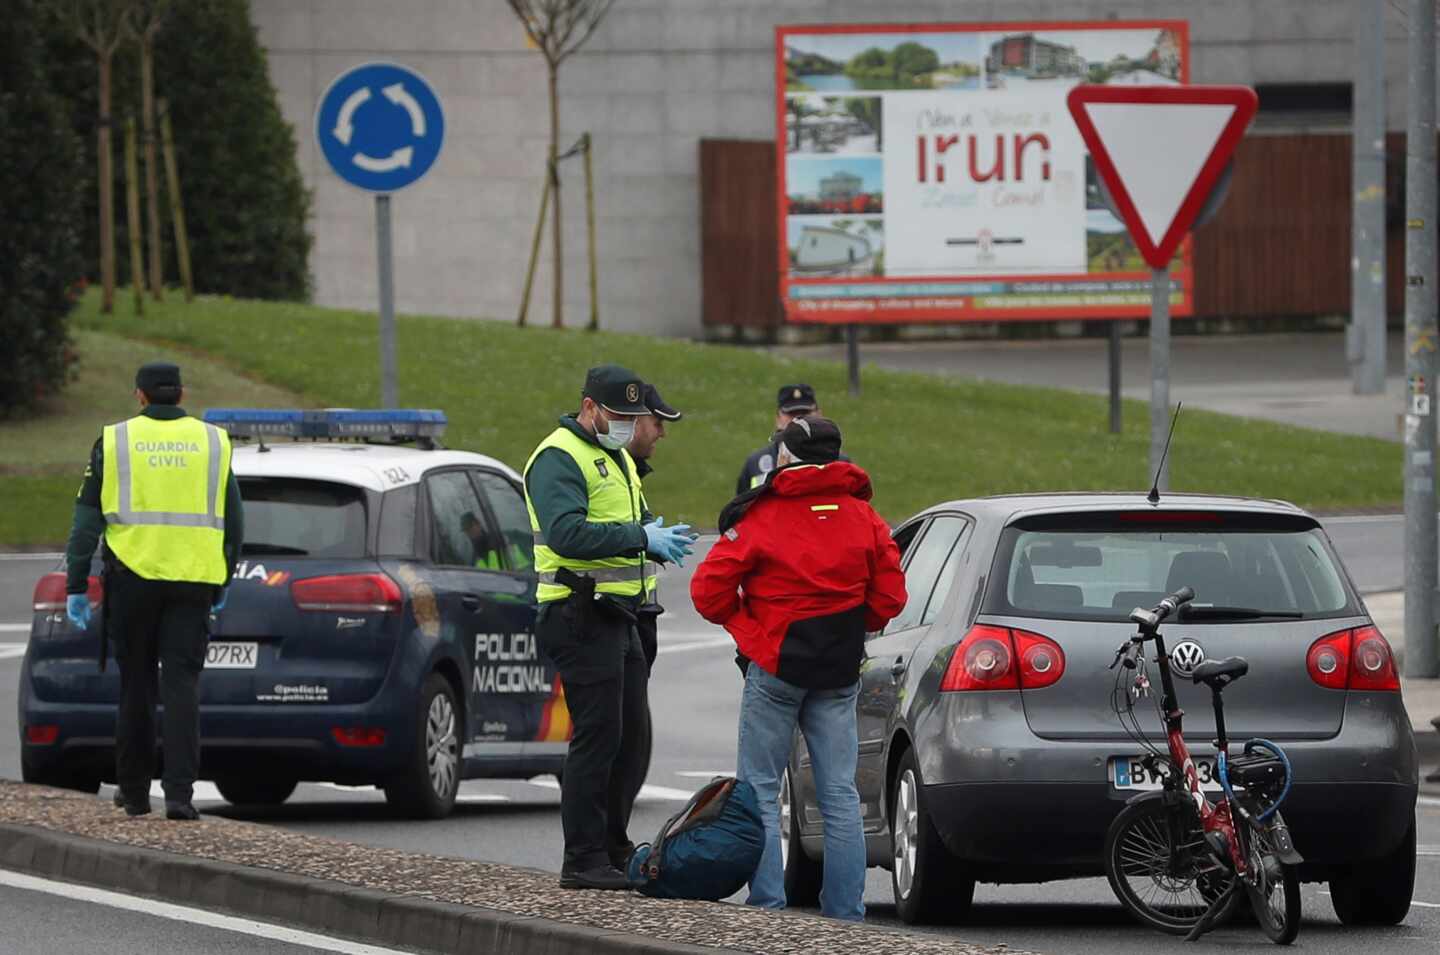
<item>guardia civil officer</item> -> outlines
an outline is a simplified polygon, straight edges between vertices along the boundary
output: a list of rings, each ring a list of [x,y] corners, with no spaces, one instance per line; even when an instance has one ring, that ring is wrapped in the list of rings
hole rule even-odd
[[[614,364],[588,370],[578,413],[561,417],[558,427],[538,445],[524,468],[526,502],[535,538],[535,568],[539,576],[536,639],[559,671],[574,729],[563,772],[561,814],[565,846],[560,878],[562,888],[627,889],[623,867],[633,848],[626,832],[634,798],[633,776],[642,770],[643,725],[648,711],[646,663],[636,629],[637,609],[649,589],[645,558],[678,563],[690,552],[693,540],[686,525],[667,527],[645,510],[635,461],[625,448],[635,435],[637,418],[651,414],[643,401],[644,382],[634,372]]]
[[[179,367],[165,362],[141,366],[135,378],[139,415],[105,428],[93,448],[76,504],[67,551],[67,616],[75,628],[87,628],[92,612],[86,593],[90,564],[101,536],[105,539],[101,669],[105,668],[106,641],[113,642],[122,682],[116,733],[117,804],[133,817],[151,812],[149,794],[156,756],[155,709],[157,660],[161,666],[159,689],[163,704],[164,790],[167,819],[198,820],[191,799],[199,762],[198,683],[208,644],[207,615],[221,610],[243,537],[243,513],[238,485],[232,473],[230,440],[224,431],[187,415],[180,405],[183,391]]]

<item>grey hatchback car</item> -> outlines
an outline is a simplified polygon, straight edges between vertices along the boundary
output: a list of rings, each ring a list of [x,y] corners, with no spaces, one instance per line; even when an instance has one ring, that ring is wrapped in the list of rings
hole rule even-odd
[[[1281,743],[1293,763],[1295,783],[1284,807],[1309,881],[1329,881],[1335,912],[1346,924],[1395,924],[1408,913],[1416,859],[1417,754],[1392,655],[1317,520],[1286,502],[1169,494],[1156,506],[1140,494],[1046,494],[963,500],[932,507],[900,525],[893,534],[903,554],[909,604],[882,632],[868,636],[858,704],[860,790],[869,864],[890,869],[897,912],[907,922],[963,919],[977,882],[1033,882],[1103,874],[1102,849],[1107,826],[1126,801],[1161,786],[1114,711],[1114,650],[1136,630],[1127,615],[1186,585],[1196,590],[1196,601],[1166,627],[1172,665],[1181,678],[1206,658],[1247,657],[1250,673],[1225,693],[1230,738],[1261,737]],[[804,742],[797,746],[780,795],[787,893],[793,905],[812,903],[819,890],[823,831]],[[1214,720],[1207,688],[1182,681],[1178,692],[1202,782],[1213,786]],[[1163,744],[1161,721],[1150,707],[1144,735]]]

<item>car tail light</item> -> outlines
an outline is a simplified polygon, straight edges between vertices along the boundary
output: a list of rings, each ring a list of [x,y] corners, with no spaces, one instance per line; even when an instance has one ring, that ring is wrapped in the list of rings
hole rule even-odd
[[[381,746],[385,743],[386,732],[383,728],[351,727],[334,727],[331,732],[334,739],[339,745],[347,747],[376,747]]]
[[[35,745],[53,745],[58,738],[59,730],[58,725],[28,725],[25,732],[25,739],[28,744]]]
[[[1400,691],[1400,686],[1390,646],[1378,629],[1372,626],[1353,630],[1350,672],[1350,689],[1369,691]]]
[[[66,574],[57,572],[46,574],[39,579],[33,591],[33,611],[39,613],[63,612],[66,608],[67,595],[66,591],[67,579]],[[101,581],[97,575],[88,577],[87,596],[92,606],[98,606],[103,600]]]
[[[1045,636],[1027,631],[976,624],[956,647],[940,687],[941,691],[1038,689],[1056,683],[1064,672],[1064,654],[1057,643]]]
[[[291,593],[296,606],[303,611],[321,611],[347,613],[392,613],[401,610],[403,596],[397,584],[388,575],[377,573],[321,576],[296,580],[291,584]]]
[[[1399,691],[1400,686],[1390,646],[1378,629],[1369,626],[1330,634],[1313,643],[1307,654],[1307,671],[1317,684],[1331,689],[1373,691]]]
[[[1345,690],[1348,682],[1351,635],[1352,631],[1347,630],[1330,634],[1321,638],[1312,645],[1307,654],[1307,669],[1312,679],[1322,687]]]
[[[1042,635],[1022,630],[1011,630],[1015,642],[1020,663],[1020,681],[1022,689],[1036,689],[1054,685],[1064,673],[1065,661],[1063,652],[1056,642]]]

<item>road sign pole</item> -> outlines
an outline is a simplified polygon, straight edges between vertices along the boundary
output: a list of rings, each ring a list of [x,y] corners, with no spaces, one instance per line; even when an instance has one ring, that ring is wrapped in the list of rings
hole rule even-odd
[[[378,278],[380,312],[379,337],[381,380],[381,403],[384,408],[398,408],[396,358],[396,338],[394,306],[392,239],[390,197],[387,193],[375,196],[376,211]]]
[[[1436,82],[1435,20],[1437,0],[1410,0],[1409,11],[1408,120],[1406,178],[1407,239],[1406,244],[1406,394],[1404,486],[1405,538],[1405,652],[1402,670],[1408,677],[1434,677],[1438,674],[1435,593],[1437,585],[1437,524],[1434,461],[1436,434],[1432,404],[1436,366]]]
[[[1109,335],[1109,369],[1110,433],[1119,434],[1122,430],[1121,379],[1122,370],[1121,335],[1120,322],[1116,320],[1110,322]]]
[[[851,397],[858,396],[861,390],[858,333],[858,325],[852,323],[846,325],[846,342],[848,381],[848,392]]]
[[[1152,299],[1150,333],[1150,365],[1151,387],[1150,410],[1150,448],[1148,477],[1159,474],[1157,486],[1162,492],[1169,489],[1169,460],[1162,462],[1168,426],[1169,409],[1170,359],[1170,281],[1168,269],[1152,269]]]
[[[1352,150],[1353,159],[1352,280],[1351,336],[1358,347],[1357,359],[1352,365],[1352,387],[1355,394],[1383,394],[1386,374],[1386,322],[1385,143],[1386,121],[1384,65],[1384,0],[1357,0],[1355,7],[1356,45]]]

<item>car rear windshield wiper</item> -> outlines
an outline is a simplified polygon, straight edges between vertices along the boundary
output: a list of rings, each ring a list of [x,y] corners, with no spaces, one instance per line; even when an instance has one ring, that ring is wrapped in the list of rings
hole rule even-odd
[[[294,555],[299,556],[308,555],[309,551],[291,546],[247,541],[242,544],[242,554]]]
[[[1255,608],[1228,606],[1196,605],[1192,603],[1181,607],[1179,616],[1189,619],[1255,619],[1259,618],[1302,619],[1304,615],[1301,611],[1277,610],[1266,610]]]

